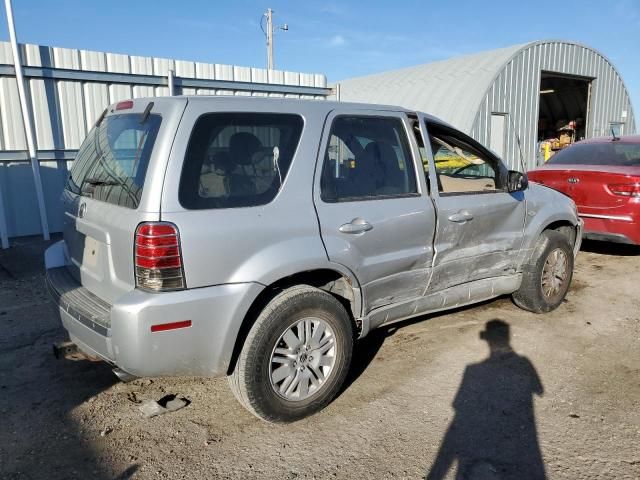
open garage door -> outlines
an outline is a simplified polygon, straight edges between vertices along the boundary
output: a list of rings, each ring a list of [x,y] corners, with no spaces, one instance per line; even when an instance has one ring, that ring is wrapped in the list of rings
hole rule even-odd
[[[587,127],[589,119],[590,92],[592,79],[564,75],[548,72],[542,72],[541,76],[539,102],[538,137],[540,148],[539,155],[544,162],[560,149],[565,148],[573,143],[586,137]]]

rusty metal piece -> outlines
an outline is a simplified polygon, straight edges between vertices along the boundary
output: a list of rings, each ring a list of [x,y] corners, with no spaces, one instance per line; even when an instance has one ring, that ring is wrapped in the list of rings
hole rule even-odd
[[[102,361],[99,357],[92,356],[87,354],[80,350],[76,344],[70,341],[53,344],[53,352],[56,359],[64,359],[74,361],[88,360],[91,361]]]

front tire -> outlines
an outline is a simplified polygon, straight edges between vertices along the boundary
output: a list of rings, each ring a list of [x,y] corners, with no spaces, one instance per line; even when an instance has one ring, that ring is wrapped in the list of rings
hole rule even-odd
[[[260,314],[248,334],[233,372],[229,378],[230,387],[239,402],[252,413],[263,420],[275,423],[288,423],[304,418],[322,409],[336,396],[346,377],[351,361],[353,346],[353,333],[351,321],[343,305],[331,295],[319,289],[304,285],[300,285],[285,290],[273,298]]]
[[[514,303],[524,309],[536,313],[545,313],[556,309],[563,301],[569,288],[573,274],[574,260],[572,246],[566,236],[554,230],[547,230],[542,233],[536,245],[529,261],[523,268],[523,278],[521,286],[512,296]]]

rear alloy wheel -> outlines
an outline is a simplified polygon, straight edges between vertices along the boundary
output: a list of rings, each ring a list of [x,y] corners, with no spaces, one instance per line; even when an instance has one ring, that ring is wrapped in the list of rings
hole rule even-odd
[[[331,376],[336,360],[336,352],[335,335],[328,323],[319,318],[309,317],[301,320],[286,330],[280,337],[271,355],[270,366],[270,373],[271,385],[275,392],[286,400],[293,401],[305,400],[321,389],[327,378]]]
[[[345,380],[350,364],[353,346],[353,333],[351,321],[343,305],[329,293],[310,286],[300,285],[285,290],[273,298],[260,314],[248,334],[229,380],[232,391],[241,404],[255,415],[268,422],[283,423],[295,421],[310,415],[322,409],[335,397]]]
[[[536,245],[529,261],[523,268],[523,279],[520,288],[512,296],[515,303],[522,308],[537,313],[544,313],[555,309],[562,303],[568,291],[572,277],[574,261],[572,247],[565,235],[553,230],[549,230],[542,233]]]

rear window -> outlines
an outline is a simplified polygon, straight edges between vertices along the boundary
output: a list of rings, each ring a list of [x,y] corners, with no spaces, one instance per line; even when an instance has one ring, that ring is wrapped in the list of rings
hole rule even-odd
[[[66,188],[74,193],[117,205],[134,209],[139,205],[151,152],[157,136],[161,120],[160,115],[150,115],[141,123],[141,114],[123,114],[105,117],[101,123],[88,134],[77,155],[67,182]]]
[[[606,143],[592,143],[576,144],[559,152],[549,159],[547,163],[559,165],[569,164],[574,165],[601,165],[624,166],[640,166],[640,143],[623,143],[610,141]]]
[[[267,204],[276,196],[287,174],[300,138],[303,126],[302,117],[293,114],[249,113],[213,113],[201,116],[195,124],[186,152],[179,188],[179,199],[182,206],[189,209],[204,209],[246,207]]]

